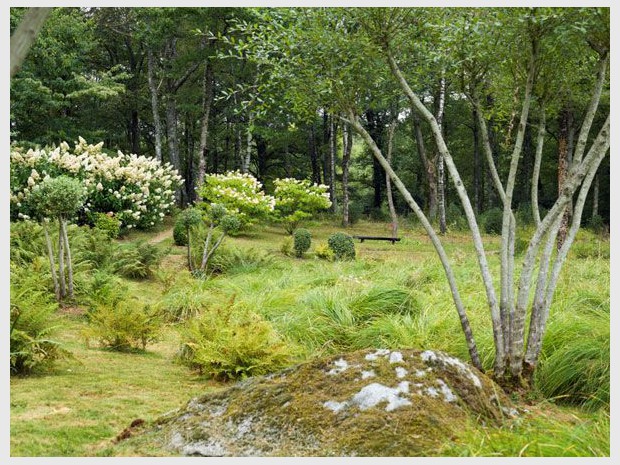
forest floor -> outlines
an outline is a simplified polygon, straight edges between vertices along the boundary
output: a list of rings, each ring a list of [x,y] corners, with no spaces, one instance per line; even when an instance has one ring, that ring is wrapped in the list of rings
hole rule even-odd
[[[153,444],[117,444],[117,436],[135,420],[143,420],[149,424],[165,413],[182,407],[193,397],[230,386],[199,375],[174,360],[181,340],[176,326],[164,326],[159,340],[144,351],[121,353],[85,344],[83,333],[88,324],[80,311],[59,312],[60,330],[56,337],[73,356],[57,363],[52,372],[28,377],[10,377],[10,456],[56,456],[169,455],[168,450]],[[444,324],[438,320],[446,315],[457,321],[429,240],[420,228],[404,226],[400,227],[403,241],[394,245],[381,242],[356,242],[357,261],[349,264],[331,263],[311,258],[302,260],[283,256],[280,249],[287,237],[280,228],[269,226],[258,227],[248,233],[226,239],[227,246],[245,250],[260,250],[276,258],[262,266],[239,269],[234,274],[213,277],[215,295],[233,292],[237,297],[264,309],[281,299],[278,309],[287,307],[288,299],[319,286],[349,286],[411,280],[411,276],[422,277],[426,287],[418,290],[427,297],[434,312],[424,316],[435,326],[434,335]],[[591,413],[576,407],[557,405],[555,400],[537,397],[525,406],[533,415],[496,432],[485,428],[470,432],[468,444],[448,444],[438,455],[573,455],[605,456],[609,454],[609,413],[605,409]],[[580,298],[576,293],[600,293],[601,278],[609,275],[608,259],[579,263],[573,260],[570,274],[563,281],[562,289],[566,291],[559,305],[568,307]],[[167,219],[158,229],[149,233],[136,232],[122,241],[146,240],[170,252],[160,266],[173,284],[184,268],[184,248],[173,246],[171,220]],[[456,264],[464,265],[456,276],[476,282],[477,278],[469,278],[476,265],[469,266],[472,251],[467,233],[456,233],[444,238],[446,248]],[[165,294],[161,279],[126,280],[134,296],[155,303]],[[325,243],[329,234],[342,229],[336,224],[316,222],[308,225],[313,235],[313,244]],[[349,230],[348,234],[389,235],[388,226],[382,223],[360,222]],[[466,297],[466,306],[477,307],[482,290],[471,291],[471,284],[466,280],[464,292],[471,292],[471,298]],[[491,257],[497,256],[498,238],[486,237],[486,244]],[[426,343],[437,344],[436,335]]]

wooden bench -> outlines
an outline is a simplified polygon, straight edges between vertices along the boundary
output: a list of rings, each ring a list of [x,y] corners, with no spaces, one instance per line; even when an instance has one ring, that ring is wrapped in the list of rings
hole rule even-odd
[[[357,235],[352,237],[359,239],[362,244],[365,240],[378,240],[391,241],[393,246],[396,242],[401,240],[401,238],[388,237],[374,236],[361,236]]]

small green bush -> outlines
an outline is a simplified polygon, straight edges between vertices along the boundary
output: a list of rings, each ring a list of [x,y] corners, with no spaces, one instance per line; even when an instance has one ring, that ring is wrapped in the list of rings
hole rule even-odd
[[[113,266],[114,272],[124,277],[131,278],[138,278],[140,279],[150,277],[158,266],[165,253],[159,250],[156,246],[143,241],[142,241],[121,246],[114,256]]]
[[[177,220],[174,225],[173,230],[173,238],[175,245],[180,246],[187,246],[188,240],[187,229],[184,222]]]
[[[328,245],[333,252],[336,260],[355,260],[355,248],[353,239],[351,236],[341,232],[337,232],[329,236],[328,241]]]
[[[327,243],[320,243],[315,247],[314,251],[317,258],[326,260],[330,261],[334,261],[335,255],[333,251],[329,246]]]
[[[182,342],[179,357],[182,362],[204,374],[209,375],[217,379],[237,379],[257,375],[262,375],[282,369],[292,362],[293,351],[268,322],[264,320],[258,315],[245,309],[237,309],[230,303],[225,309],[213,309],[192,320],[181,331]]]
[[[89,326],[82,332],[82,336],[88,346],[92,340],[96,340],[100,346],[118,351],[129,351],[139,349],[144,350],[147,344],[155,342],[158,338],[161,327],[161,321],[158,314],[152,311],[149,306],[143,306],[134,301],[123,300],[108,304],[96,305],[89,313]]]
[[[497,207],[494,207],[485,212],[482,216],[482,220],[484,231],[488,234],[501,234],[502,230],[503,210]]]
[[[121,221],[117,218],[112,215],[98,212],[93,212],[95,213],[90,214],[90,220],[92,223],[93,227],[105,232],[110,238],[114,239],[118,237],[120,232],[121,225]]]
[[[293,237],[294,239],[294,248],[296,257],[301,258],[306,251],[310,248],[311,244],[311,233],[307,229],[303,228],[299,228],[294,231]]]

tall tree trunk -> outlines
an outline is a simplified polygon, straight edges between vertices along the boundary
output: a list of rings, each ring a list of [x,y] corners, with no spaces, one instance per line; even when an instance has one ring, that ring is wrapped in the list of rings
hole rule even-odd
[[[371,156],[373,167],[373,176],[372,181],[374,194],[373,197],[373,209],[378,210],[381,208],[383,196],[382,193],[382,189],[385,176],[384,172],[380,164],[376,158]],[[368,126],[368,132],[378,146],[383,148],[383,131],[381,114],[369,108],[365,113]]]
[[[159,113],[158,91],[154,76],[154,59],[153,52],[150,48],[148,51],[147,64],[148,85],[151,98],[151,105],[153,117],[155,137],[155,149],[156,159],[161,162],[162,160],[162,134],[161,121]]]
[[[205,64],[205,68],[203,76],[203,87],[202,118],[201,124],[200,141],[197,154],[198,168],[196,184],[199,189],[203,184],[206,172],[206,167],[207,145],[210,113],[213,99],[213,69],[210,60],[207,60]]]
[[[59,274],[60,296],[60,300],[63,300],[66,296],[66,284],[65,269],[64,260],[65,256],[64,247],[64,240],[62,224],[62,219],[60,218],[58,219],[59,225],[58,247],[59,267]]]
[[[436,164],[431,161],[428,157],[426,151],[419,117],[414,109],[412,112],[412,118],[417,150],[425,169],[428,193],[427,204],[428,219],[433,223],[437,218],[438,187],[437,186],[437,169]]]
[[[570,128],[572,125],[572,110],[569,103],[565,102],[558,118],[559,129],[558,144],[558,195],[562,192],[569,169],[569,159],[570,155],[569,138]],[[560,250],[564,242],[568,232],[570,212],[571,208],[567,208],[563,216],[558,233],[557,240],[557,249]]]
[[[440,234],[444,235],[447,231],[446,218],[446,196],[445,183],[444,162],[444,158],[440,150],[437,156],[437,171],[438,189],[437,193],[438,197],[438,212],[439,218]],[[443,135],[443,119],[445,103],[446,83],[444,70],[443,69],[440,81],[439,99],[438,98],[435,118],[440,131]]]
[[[251,159],[252,148],[252,144],[253,118],[253,114],[251,110],[248,110],[248,122],[246,130],[246,148],[244,157],[242,162],[241,171],[243,173],[248,173]]]
[[[337,210],[337,200],[335,192],[336,180],[336,174],[335,170],[336,162],[336,142],[338,125],[336,123],[333,114],[330,117],[330,135],[329,139],[330,155],[330,180],[329,189],[330,199],[332,203],[332,211],[335,213]]]
[[[472,111],[473,121],[472,132],[473,130],[473,147],[474,169],[474,201],[475,211],[477,215],[483,211],[484,191],[484,187],[483,164],[481,163],[480,148],[480,141],[477,111],[476,107],[474,106]]]
[[[594,181],[594,186],[592,198],[592,213],[591,218],[593,222],[598,215],[599,209],[599,196],[600,174],[597,174]]]
[[[332,184],[329,182],[330,170],[329,147],[330,136],[329,135],[330,130],[329,117],[327,111],[323,108],[323,136],[322,143],[320,147],[321,159],[323,182],[325,185]]]
[[[311,124],[308,135],[308,148],[309,156],[311,161],[312,175],[312,180],[314,183],[321,184],[321,176],[316,145],[316,140],[314,124]]]
[[[391,234],[394,239],[398,236],[398,217],[394,205],[390,174],[386,173],[386,193],[391,220]],[[388,144],[386,158],[388,163],[392,166],[392,158],[393,140],[394,134],[398,120],[395,118],[391,123],[388,129]]]
[[[53,8],[45,7],[33,7],[28,10],[11,36],[10,41],[10,77],[12,78],[19,70],[38,34],[48,16],[51,12]]]
[[[176,105],[176,96],[173,94],[168,94],[166,101],[166,116],[167,138],[169,154],[169,160],[174,169],[175,169],[181,173],[178,137],[178,117]],[[177,204],[180,202],[181,198],[180,186],[175,193],[175,197]]]
[[[546,116],[544,106],[544,102],[541,106],[541,113],[536,147],[535,160],[533,169],[531,189],[531,207],[535,225],[538,227],[540,225],[541,221],[538,202],[538,190],[539,178],[546,128]]]
[[[57,300],[60,300],[60,290],[57,272],[54,257],[54,253],[51,239],[49,234],[47,221],[42,223],[43,226],[46,242],[48,252],[48,256],[50,264],[50,269],[54,286],[54,290]]]
[[[343,123],[343,145],[342,168],[343,173],[342,177],[343,199],[343,226],[347,228],[350,224],[349,209],[349,188],[348,184],[349,176],[349,170],[350,158],[352,147],[353,138],[351,128],[345,123]]]
[[[72,259],[71,255],[70,246],[67,233],[67,222],[63,219],[61,222],[61,226],[64,244],[65,247],[66,261],[68,280],[67,285],[68,297],[72,300],[74,296],[73,277]]]

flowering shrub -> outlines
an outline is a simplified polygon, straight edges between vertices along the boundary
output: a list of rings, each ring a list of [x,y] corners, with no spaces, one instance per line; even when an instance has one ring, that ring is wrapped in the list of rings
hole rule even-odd
[[[250,224],[272,212],[276,202],[273,197],[265,194],[262,190],[262,184],[250,174],[244,174],[237,171],[223,174],[211,174],[206,176],[204,183],[200,189],[200,194],[203,200],[203,205],[220,205],[225,208],[227,214],[237,217],[242,227]]]
[[[275,208],[284,224],[286,230],[290,235],[297,228],[302,221],[311,217],[313,213],[330,207],[332,203],[329,198],[328,186],[320,184],[315,184],[308,180],[299,180],[292,178],[284,178],[274,180],[275,189],[274,194],[276,201]]]
[[[81,136],[72,150],[66,142],[62,142],[58,147],[36,150],[13,147],[10,155],[11,207],[11,215],[13,219],[28,219],[34,214],[34,207],[26,201],[31,190],[45,179],[66,175],[80,180],[87,189],[87,196],[83,209],[86,214],[90,212],[110,213],[121,222],[122,227],[129,229],[133,228],[148,229],[160,221],[174,204],[174,192],[183,180],[168,162],[163,165],[155,159],[133,154],[128,155],[118,151],[115,157],[102,152],[103,142],[95,145],[88,144]]]

